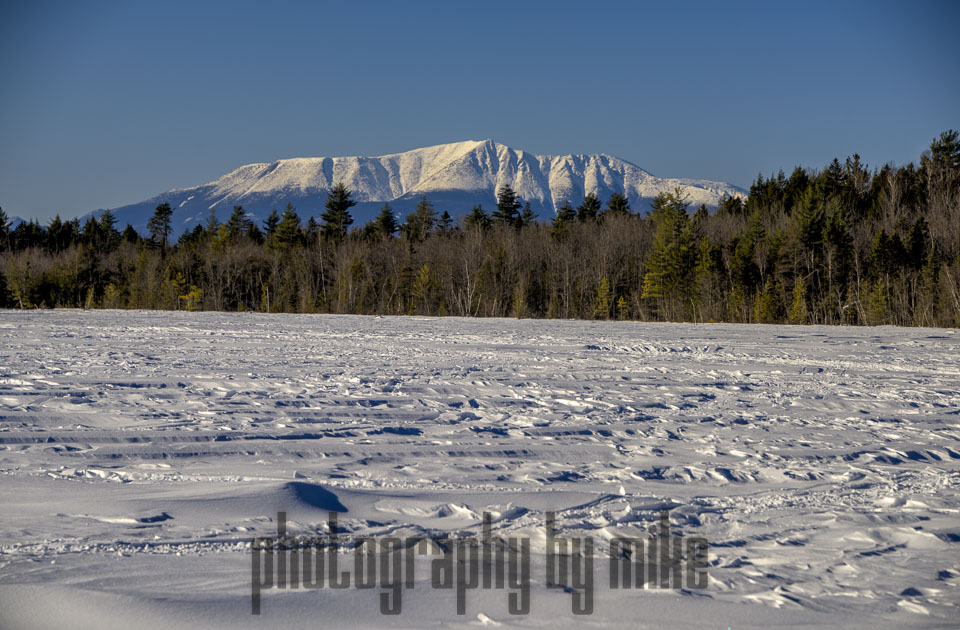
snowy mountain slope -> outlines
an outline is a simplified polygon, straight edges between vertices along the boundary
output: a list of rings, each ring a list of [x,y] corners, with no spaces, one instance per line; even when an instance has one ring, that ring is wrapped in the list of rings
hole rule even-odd
[[[242,205],[249,213],[262,220],[274,208],[281,211],[289,201],[304,219],[321,214],[328,188],[341,181],[353,191],[358,204],[352,211],[357,224],[372,218],[386,201],[399,213],[410,212],[423,194],[441,211],[446,210],[456,217],[479,203],[489,210],[496,204],[496,190],[508,184],[542,217],[550,216],[565,199],[576,206],[587,192],[596,192],[604,202],[614,192],[626,193],[634,210],[645,211],[652,197],[681,186],[693,206],[705,204],[714,208],[724,196],[744,194],[744,190],[725,183],[700,180],[659,178],[628,162],[608,155],[538,156],[488,140],[452,143],[376,157],[296,158],[243,166],[210,183],[190,188],[172,190],[145,201],[113,210],[121,225],[128,223],[142,231],[157,205],[166,202],[173,206],[175,232],[205,221],[212,208],[223,221],[235,205]]]

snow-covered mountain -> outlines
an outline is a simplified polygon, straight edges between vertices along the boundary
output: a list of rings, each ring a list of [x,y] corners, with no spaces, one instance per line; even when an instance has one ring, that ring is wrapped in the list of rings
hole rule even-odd
[[[18,216],[8,217],[7,229],[11,231],[16,229],[19,225],[26,222],[25,220]]]
[[[280,211],[291,202],[303,219],[321,214],[328,189],[338,181],[350,188],[358,205],[351,210],[357,225],[371,219],[386,201],[400,215],[411,211],[423,194],[439,212],[446,210],[456,217],[478,204],[491,211],[496,205],[496,190],[507,184],[542,217],[549,217],[565,199],[577,206],[586,193],[594,192],[605,202],[614,191],[626,194],[634,211],[647,211],[651,199],[660,193],[682,187],[693,207],[702,204],[715,208],[724,196],[743,195],[743,189],[724,183],[700,180],[659,178],[630,163],[608,155],[537,156],[489,140],[452,143],[376,157],[297,158],[243,166],[210,183],[190,188],[172,190],[145,201],[112,210],[121,226],[129,223],[142,232],[157,205],[166,202],[172,206],[175,233],[205,221],[213,208],[220,220],[225,220],[235,205],[242,205],[248,213],[261,220],[274,208]]]

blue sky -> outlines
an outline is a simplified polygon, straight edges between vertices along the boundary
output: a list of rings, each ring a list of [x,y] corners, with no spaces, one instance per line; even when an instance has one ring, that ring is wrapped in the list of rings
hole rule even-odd
[[[0,5],[0,205],[8,214],[47,220],[140,201],[171,188],[202,184],[242,164],[292,157],[383,154],[452,141],[488,138],[535,153],[607,153],[629,160],[657,175],[722,180],[746,187],[756,176],[799,165],[819,167],[857,151],[871,166],[914,161],[940,131],[960,127],[960,2],[599,2],[135,2],[68,2],[7,0]]]

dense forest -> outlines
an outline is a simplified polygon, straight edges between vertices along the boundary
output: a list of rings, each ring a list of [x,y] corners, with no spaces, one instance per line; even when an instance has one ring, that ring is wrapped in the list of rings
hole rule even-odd
[[[228,218],[214,215],[171,243],[171,207],[159,205],[148,226],[149,238],[128,227],[120,231],[110,211],[83,223],[55,218],[47,227],[31,221],[9,230],[7,216],[0,209],[0,305],[15,308],[71,307],[565,318],[932,326],[960,326],[960,142],[956,130],[942,133],[915,164],[870,169],[855,155],[819,170],[800,168],[756,179],[745,198],[726,198],[715,212],[689,206],[680,190],[658,196],[647,208],[631,208],[628,198],[616,193],[605,201],[592,194],[563,204],[549,220],[539,220],[508,186],[499,189],[496,208],[477,207],[456,222],[425,198],[402,222],[386,203],[377,218],[364,226],[352,225],[352,193],[342,185],[332,187],[320,216],[303,221],[292,205],[257,226],[239,205]]]

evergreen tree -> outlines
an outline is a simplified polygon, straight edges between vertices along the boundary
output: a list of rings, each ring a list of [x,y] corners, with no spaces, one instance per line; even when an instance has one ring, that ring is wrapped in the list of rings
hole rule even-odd
[[[229,218],[226,223],[227,228],[231,239],[237,240],[247,232],[252,224],[245,211],[241,205],[235,205]]]
[[[154,244],[160,246],[162,254],[165,256],[167,248],[169,235],[172,229],[171,220],[173,211],[168,203],[163,203],[157,206],[153,215],[147,224],[147,228],[150,234],[151,240]]]
[[[3,210],[0,206],[0,252],[5,251],[9,246],[9,241],[10,233],[9,228],[10,224],[10,220],[7,214]],[[0,299],[2,299],[1,295]]]
[[[926,221],[922,215],[915,220],[908,237],[906,248],[906,256],[908,264],[916,270],[920,270],[926,259],[930,241],[930,235],[929,228]]]
[[[794,283],[794,288],[792,294],[792,300],[788,314],[790,323],[795,324],[808,324],[809,318],[807,303],[807,291],[806,284],[801,277],[796,277]]]
[[[95,218],[91,217],[86,220],[86,221],[80,235],[84,243],[99,250],[101,243],[101,229],[100,224]]]
[[[960,169],[960,132],[951,129],[941,133],[939,137],[934,139],[930,148],[932,162],[940,168],[951,170],[956,170]]]
[[[591,192],[586,195],[581,203],[577,208],[577,218],[580,223],[584,223],[592,221],[596,221],[599,217],[601,205],[599,198],[596,194]]]
[[[128,223],[125,228],[122,234],[122,240],[127,243],[136,244],[140,242],[140,236],[132,226]]]
[[[375,235],[381,238],[385,238],[392,237],[398,230],[398,225],[394,213],[388,203],[384,203],[384,205],[373,223],[373,231]]]
[[[177,241],[177,245],[183,245],[194,244],[202,242],[206,234],[205,229],[203,225],[198,224],[191,230],[188,226],[184,231]]]
[[[483,209],[481,205],[476,205],[466,217],[465,222],[466,229],[473,229],[486,230],[492,227],[492,219]]]
[[[421,242],[426,239],[433,230],[437,221],[437,215],[432,205],[424,194],[421,198],[415,210],[407,216],[404,230],[408,238],[414,242]]]
[[[659,306],[659,312],[671,319],[682,319],[685,315],[685,304],[691,296],[693,273],[696,262],[696,248],[687,211],[688,206],[681,189],[677,188],[673,193],[662,193],[653,200],[652,216],[655,226],[654,241],[643,282],[643,298],[654,300]]]
[[[729,196],[725,196],[722,200],[717,210],[717,214],[722,216],[725,215],[740,216],[745,213],[745,205],[741,197]]]
[[[258,244],[263,244],[265,239],[263,234],[254,222],[250,221],[243,238]]]
[[[265,238],[269,239],[273,237],[281,220],[280,216],[275,209],[272,209],[266,220],[263,222]]]
[[[107,209],[100,215],[99,222],[101,230],[105,233],[116,232],[116,219],[112,212],[108,209]]]
[[[101,215],[99,219],[99,223],[101,243],[103,250],[109,252],[114,250],[120,244],[120,234],[116,228],[116,218],[108,208]]]
[[[609,280],[604,276],[598,285],[594,303],[594,317],[597,319],[608,319],[612,300]]]
[[[509,185],[504,185],[498,192],[498,197],[497,208],[494,212],[492,217],[494,222],[506,226],[517,228],[521,227],[519,209],[521,208],[521,204],[516,194]]]
[[[322,233],[324,237],[332,240],[337,243],[342,242],[346,236],[349,226],[354,222],[348,209],[357,204],[352,198],[352,192],[342,182],[338,182],[333,188],[328,191],[324,212],[320,215],[323,222]]]
[[[758,293],[755,301],[753,317],[755,322],[764,323],[776,323],[782,320],[781,314],[782,306],[779,291],[772,278],[768,278],[765,284],[762,292]]]
[[[569,225],[576,221],[577,217],[576,211],[567,200],[564,200],[556,210],[556,214],[552,220],[552,233],[554,237],[561,238],[566,235]]]
[[[320,232],[320,227],[314,217],[310,215],[304,230],[304,235],[306,242],[311,243],[315,242]]]
[[[608,200],[606,214],[624,216],[628,216],[630,213],[630,206],[626,195],[615,191]]]
[[[444,211],[441,215],[437,225],[440,232],[445,233],[449,232],[453,227],[453,220],[451,216],[448,211],[444,210]]]
[[[46,231],[46,246],[49,251],[56,252],[62,252],[66,250],[78,240],[78,234],[76,231],[76,220],[66,222],[62,222],[58,214],[51,222]]]
[[[215,235],[217,231],[220,224],[217,218],[216,212],[215,208],[211,208],[206,223],[205,227],[207,234],[211,237]]]
[[[287,203],[281,219],[276,229],[272,243],[273,246],[281,249],[303,244],[304,240],[300,225],[300,219],[292,204]]]
[[[532,211],[529,201],[524,206],[524,207],[519,219],[520,225],[522,227],[531,225],[535,223],[536,219],[536,214]]]

